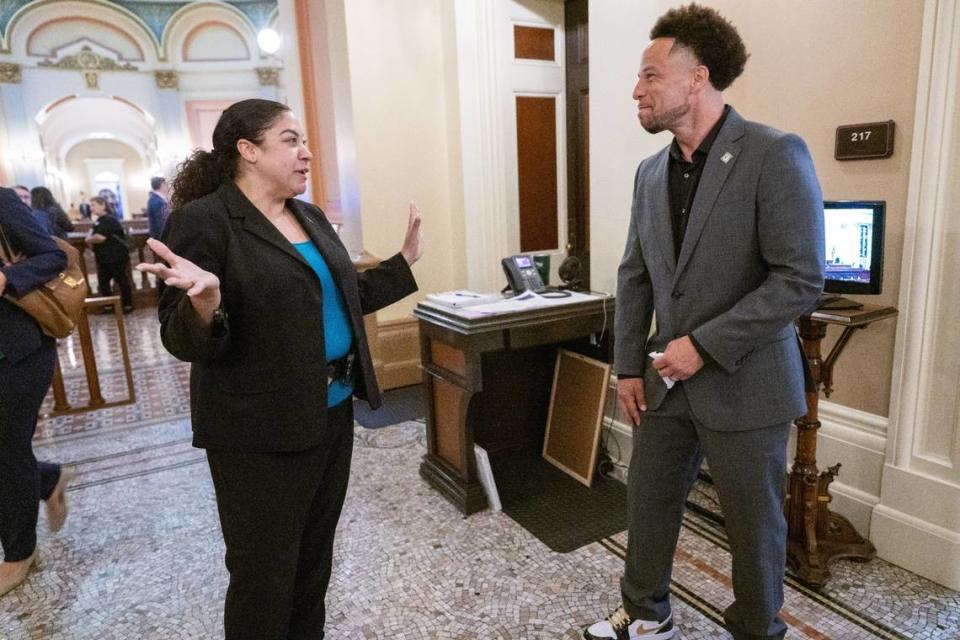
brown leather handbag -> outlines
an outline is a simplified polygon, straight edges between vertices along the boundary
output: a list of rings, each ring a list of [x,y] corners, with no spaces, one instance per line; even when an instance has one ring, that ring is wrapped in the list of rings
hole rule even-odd
[[[67,242],[55,236],[51,236],[58,246],[67,255],[67,266],[60,274],[43,285],[19,297],[6,294],[5,298],[32,316],[38,323],[45,334],[55,338],[64,338],[70,335],[79,321],[88,288],[80,264],[80,252]],[[15,264],[27,258],[21,253],[15,253],[0,225],[0,255],[6,264]]]

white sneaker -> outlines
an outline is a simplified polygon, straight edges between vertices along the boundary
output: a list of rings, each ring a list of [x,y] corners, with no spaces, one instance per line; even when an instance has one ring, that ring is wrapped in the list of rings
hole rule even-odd
[[[662,622],[640,620],[631,618],[622,605],[605,620],[593,624],[584,631],[584,639],[589,640],[669,640],[675,637],[676,632],[672,622],[672,615]]]

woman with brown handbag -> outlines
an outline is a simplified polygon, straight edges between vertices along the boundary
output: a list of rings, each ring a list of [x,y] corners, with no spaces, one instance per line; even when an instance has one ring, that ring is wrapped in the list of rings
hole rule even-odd
[[[49,527],[55,531],[62,527],[66,514],[65,489],[73,473],[57,464],[37,461],[32,450],[32,438],[36,428],[38,412],[52,380],[56,355],[56,340],[44,335],[35,319],[5,297],[19,297],[53,279],[66,265],[66,256],[40,226],[29,210],[10,189],[0,188],[0,227],[12,250],[25,256],[14,264],[8,263],[0,251],[0,398],[0,540],[5,558],[0,565],[0,597],[24,582],[37,557],[36,532],[39,499],[46,500]]]

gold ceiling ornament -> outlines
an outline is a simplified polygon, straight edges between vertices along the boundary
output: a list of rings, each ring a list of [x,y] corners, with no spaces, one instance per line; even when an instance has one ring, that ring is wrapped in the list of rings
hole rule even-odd
[[[99,72],[92,70],[84,70],[82,74],[84,78],[87,89],[92,90],[99,90]]]
[[[105,71],[137,71],[137,67],[129,63],[121,64],[112,59],[96,54],[89,46],[84,45],[79,53],[62,57],[58,60],[43,60],[37,65],[42,67],[86,71],[90,70]]]
[[[22,79],[21,65],[14,63],[1,62],[0,65],[0,83],[21,84]]]
[[[157,70],[155,73],[155,78],[156,86],[161,89],[179,89],[179,78],[177,72],[172,70]]]
[[[259,79],[260,86],[279,86],[279,69],[275,67],[260,67],[255,69]]]

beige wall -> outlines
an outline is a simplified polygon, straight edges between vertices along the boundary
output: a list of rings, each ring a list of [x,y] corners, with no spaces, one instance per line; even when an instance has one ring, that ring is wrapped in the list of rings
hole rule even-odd
[[[864,302],[897,305],[911,149],[923,3],[900,0],[850,0],[840,3],[829,0],[713,0],[709,2],[737,26],[751,54],[743,76],[727,91],[727,99],[742,115],[803,136],[811,150],[826,199],[886,199],[887,213],[883,294],[857,298]],[[678,2],[618,0],[591,4],[590,22],[592,263],[594,287],[612,291],[628,218],[633,173],[639,160],[668,143],[669,135],[649,136],[639,127],[630,95],[647,35],[656,17]],[[884,417],[888,411],[896,321],[885,321],[854,335],[835,371],[836,389],[830,400]],[[834,134],[838,125],[889,119],[896,121],[895,153],[890,159],[841,163],[833,159]],[[828,343],[840,332],[833,327]]]
[[[377,314],[381,321],[407,316],[423,293],[454,288],[454,263],[463,264],[462,232],[452,220],[463,217],[455,202],[461,180],[452,154],[457,103],[450,103],[449,93],[456,88],[455,66],[446,59],[455,50],[452,5],[444,0],[352,0],[344,4],[356,154],[356,171],[360,198],[363,247],[375,255],[386,258],[400,250],[406,226],[408,201],[415,200],[422,212],[426,254],[414,269],[421,292]]]
[[[88,174],[84,158],[124,158],[125,200],[124,205],[125,219],[130,220],[133,214],[138,214],[146,207],[147,197],[150,191],[149,176],[138,154],[126,144],[109,140],[87,140],[76,145],[68,153],[66,159],[67,171],[71,181],[69,200],[61,203],[65,210],[69,207],[70,203],[79,203],[79,192],[83,191],[87,199],[93,195],[90,191],[91,178]]]

